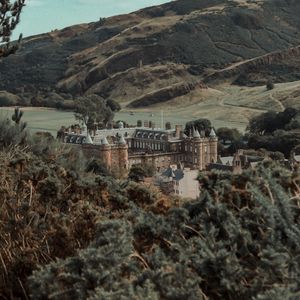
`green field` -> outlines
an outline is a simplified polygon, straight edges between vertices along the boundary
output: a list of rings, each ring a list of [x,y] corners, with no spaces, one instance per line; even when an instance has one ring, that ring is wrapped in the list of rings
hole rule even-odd
[[[63,125],[68,126],[79,122],[75,120],[73,112],[60,111],[52,109],[36,108],[23,108],[24,112],[23,121],[27,122],[28,126],[33,132],[42,131],[46,131],[51,132],[55,137],[57,130]],[[161,127],[161,124],[170,121],[173,127],[177,124],[182,124],[183,125],[187,122],[199,118],[192,114],[185,114],[181,111],[163,111],[163,118],[161,111],[157,110],[158,111],[135,111],[132,113],[129,111],[122,111],[116,114],[115,120],[122,120],[132,125],[136,124],[137,120],[146,120],[154,122],[157,128]],[[218,127],[227,126],[232,127],[236,127],[242,130],[245,126],[245,124],[234,123],[229,121],[229,122],[222,120],[212,120],[213,126]],[[13,112],[13,108],[0,108],[0,116],[10,118]],[[205,116],[199,115],[200,118]]]

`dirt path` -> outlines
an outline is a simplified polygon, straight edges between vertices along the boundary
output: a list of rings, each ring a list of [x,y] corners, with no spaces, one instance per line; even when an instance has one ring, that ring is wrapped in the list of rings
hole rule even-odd
[[[283,105],[278,99],[274,98],[273,93],[271,93],[269,97],[270,97],[270,99],[277,103],[281,109],[282,112],[283,110],[284,112],[285,108]]]

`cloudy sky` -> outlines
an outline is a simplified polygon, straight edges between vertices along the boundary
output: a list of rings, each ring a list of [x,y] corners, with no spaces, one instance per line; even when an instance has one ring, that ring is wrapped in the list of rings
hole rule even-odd
[[[24,37],[36,34],[50,31],[54,29],[60,29],[70,25],[87,22],[96,21],[101,17],[106,17],[118,14],[128,13],[141,8],[168,2],[168,0],[26,0],[27,5],[21,15],[21,21],[14,33],[14,37],[16,37],[22,32]]]

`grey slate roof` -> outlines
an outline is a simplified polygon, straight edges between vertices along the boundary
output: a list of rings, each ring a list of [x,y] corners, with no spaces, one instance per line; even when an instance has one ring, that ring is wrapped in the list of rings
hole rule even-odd
[[[162,172],[162,175],[166,177],[171,178],[174,180],[179,181],[184,178],[184,174],[183,170],[179,169],[177,169],[173,170],[170,166],[169,168]]]

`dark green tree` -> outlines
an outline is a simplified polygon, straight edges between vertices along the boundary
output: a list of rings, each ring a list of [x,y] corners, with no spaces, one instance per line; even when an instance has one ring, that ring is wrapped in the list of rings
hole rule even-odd
[[[242,134],[237,130],[239,129],[233,128],[222,127],[217,129],[217,134],[218,138],[222,143],[226,143],[226,141],[235,142],[240,141],[242,137]]]
[[[86,169],[87,172],[91,172],[98,175],[105,176],[109,176],[110,174],[106,167],[105,166],[102,161],[96,159],[92,159],[92,160],[88,162]]]
[[[267,134],[265,133],[270,133],[278,129],[276,122],[277,114],[276,112],[270,111],[257,116],[251,119],[247,127],[247,131],[253,134],[262,135]]]
[[[274,85],[273,81],[269,79],[266,84],[266,86],[267,90],[271,90],[274,89]]]
[[[130,169],[128,176],[129,179],[137,182],[145,180],[144,179],[144,177],[150,177],[154,175],[155,171],[153,166],[148,164],[134,164]]]
[[[106,101],[102,97],[92,94],[94,95],[89,95],[77,98],[75,101],[75,117],[82,122],[87,125],[89,129],[92,129],[94,123],[102,123],[106,124],[113,119],[114,113],[108,105]]]
[[[121,105],[117,102],[115,100],[109,99],[106,102],[108,107],[114,112],[117,112],[121,110]]]
[[[16,109],[15,107],[14,114],[12,115],[12,119],[16,124],[20,124],[21,119],[23,115],[23,111],[21,110],[17,107]]]
[[[281,112],[270,111],[257,116],[251,119],[247,128],[247,131],[250,133],[260,135],[266,135],[270,134],[279,129],[296,129],[299,122],[295,122],[300,116],[300,111],[294,108],[290,107]]]
[[[199,119],[186,123],[185,129],[184,131],[186,135],[190,135],[189,134],[193,129],[194,128],[200,132],[203,131],[205,131],[206,134],[208,134],[212,125],[210,121],[211,120],[200,118],[202,119]]]
[[[0,24],[1,30],[0,35],[2,43],[0,50],[0,57],[5,57],[13,53],[15,53],[19,46],[22,36],[20,35],[18,42],[12,45],[10,41],[13,31],[16,27],[20,20],[20,15],[25,4],[25,0],[9,1],[11,0],[2,0],[0,3]]]

